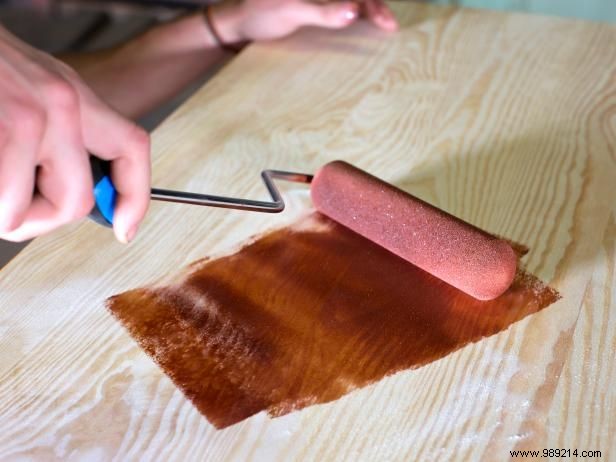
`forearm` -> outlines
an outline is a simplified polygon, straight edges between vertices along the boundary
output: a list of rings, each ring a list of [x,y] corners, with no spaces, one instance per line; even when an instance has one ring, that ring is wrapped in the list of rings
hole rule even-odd
[[[157,26],[135,39],[117,48],[89,54],[60,56],[60,58],[76,70],[90,87],[104,100],[122,114],[133,119],[140,117],[175,95],[206,71],[221,63],[229,55],[219,48],[217,43],[209,31],[200,12],[173,22]],[[227,18],[223,13],[219,18],[224,27]]]
[[[62,58],[80,73],[83,79],[109,104],[124,115],[133,118],[141,116],[176,94],[197,77],[221,62],[225,56],[211,30],[207,27],[202,13],[197,13],[174,22],[157,27],[138,38],[119,48],[87,56],[69,56]],[[343,0],[322,2],[301,0],[226,0],[212,7],[212,20],[222,43],[230,44],[246,41],[272,40],[288,36],[303,26],[315,26],[338,29],[347,27],[353,23],[361,12],[382,30],[393,31],[397,29],[396,19],[382,0],[361,0],[361,6],[354,0]]]

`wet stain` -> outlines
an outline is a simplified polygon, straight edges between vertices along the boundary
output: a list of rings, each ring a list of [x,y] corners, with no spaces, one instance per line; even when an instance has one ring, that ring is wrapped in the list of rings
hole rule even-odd
[[[467,344],[502,331],[515,322],[548,306],[559,298],[558,293],[520,268],[513,284],[503,295],[491,301],[478,301],[318,213],[314,213],[287,227],[272,232],[252,242],[234,254],[211,260],[205,259],[190,265],[174,285],[136,289],[110,298],[106,305],[134,338],[213,425],[221,429],[264,410],[274,417],[314,404],[333,401],[355,389],[368,385],[396,372],[422,366],[450,354]],[[527,250],[520,246],[515,249],[521,255]]]

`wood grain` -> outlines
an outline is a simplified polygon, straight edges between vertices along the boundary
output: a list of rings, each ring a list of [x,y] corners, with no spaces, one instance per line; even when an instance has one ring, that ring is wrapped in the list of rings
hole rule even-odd
[[[486,230],[528,245],[527,268],[557,288],[564,299],[502,332],[415,371],[400,373],[330,404],[316,406],[272,420],[262,413],[221,432],[213,429],[107,313],[102,302],[112,294],[159,280],[195,259],[228,251],[253,234],[291,222],[310,207],[305,189],[288,188],[289,209],[280,217],[153,203],[138,240],[126,248],[116,243],[108,231],[86,222],[37,240],[2,271],[0,283],[0,460],[335,460],[504,459],[510,449],[580,444],[614,454],[613,287],[613,207],[616,176],[616,28],[605,25],[522,15],[450,9],[407,3],[393,5],[404,27],[392,37],[360,25],[342,33],[308,30],[281,42],[252,45],[154,133],[154,182],[157,186],[265,198],[257,174],[265,167],[311,172],[330,159],[343,158]]]
[[[573,447],[585,450],[594,450],[602,448],[608,459],[613,460],[616,449],[616,387],[616,313],[616,213],[613,213],[605,232],[598,254],[591,280],[587,287],[582,307],[575,328],[569,353],[560,377],[549,413],[546,428],[548,447]]]

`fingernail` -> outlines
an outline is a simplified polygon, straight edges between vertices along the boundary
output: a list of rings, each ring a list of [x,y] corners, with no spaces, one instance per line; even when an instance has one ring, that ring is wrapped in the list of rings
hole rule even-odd
[[[357,14],[357,12],[353,10],[347,10],[343,12],[343,17],[348,20],[352,20],[356,18]]]
[[[131,228],[130,228],[126,234],[126,243],[130,243],[135,237],[137,233],[138,229],[138,225],[135,225]]]

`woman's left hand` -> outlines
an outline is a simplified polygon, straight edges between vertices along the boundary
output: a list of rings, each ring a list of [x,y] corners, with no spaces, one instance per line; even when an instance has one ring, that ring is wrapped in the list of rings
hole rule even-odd
[[[216,28],[223,41],[230,44],[245,41],[260,41],[277,39],[291,34],[303,26],[315,26],[335,29],[344,28],[356,21],[358,17],[364,16],[379,28],[388,31],[395,31],[398,26],[396,19],[383,0],[364,0],[359,3],[352,1],[336,1],[325,3],[318,3],[306,0],[244,0],[238,3],[224,3],[212,7],[212,17]]]

